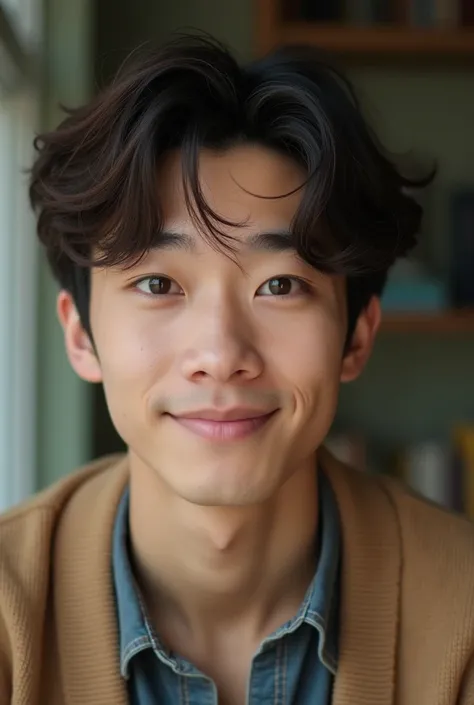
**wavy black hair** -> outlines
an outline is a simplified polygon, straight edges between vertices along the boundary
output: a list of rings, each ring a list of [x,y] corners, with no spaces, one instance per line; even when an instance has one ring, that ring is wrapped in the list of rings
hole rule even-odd
[[[91,267],[133,263],[148,251],[162,228],[162,216],[157,199],[157,168],[165,153],[177,148],[181,150],[183,181],[190,213],[211,245],[232,251],[232,240],[223,230],[228,223],[210,208],[199,187],[198,159],[201,148],[221,150],[242,142],[264,145],[291,157],[306,170],[301,203],[292,223],[293,247],[306,262],[323,271],[347,276],[348,334],[349,340],[359,315],[373,295],[381,295],[390,266],[415,246],[423,211],[410,192],[429,183],[434,173],[418,180],[402,175],[382,149],[363,116],[351,83],[314,47],[285,47],[249,64],[240,65],[226,48],[210,37],[181,36],[160,48],[139,53],[87,106],[67,111],[67,116],[56,130],[38,136],[35,141],[37,156],[31,171],[30,200],[38,215],[38,234],[60,285],[72,292],[84,329],[91,335],[89,317],[89,276]]]

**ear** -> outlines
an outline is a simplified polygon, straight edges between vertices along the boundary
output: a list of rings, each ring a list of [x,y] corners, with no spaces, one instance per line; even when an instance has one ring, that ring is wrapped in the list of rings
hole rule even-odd
[[[97,383],[102,381],[102,376],[99,362],[88,334],[86,332],[82,326],[78,313],[71,294],[65,290],[61,290],[57,299],[57,313],[64,332],[65,347],[70,363],[72,367],[79,377],[88,382]]]
[[[349,382],[357,379],[362,372],[371,354],[381,319],[381,311],[380,298],[373,296],[368,305],[360,314],[351,340],[342,362],[341,375],[341,382]]]

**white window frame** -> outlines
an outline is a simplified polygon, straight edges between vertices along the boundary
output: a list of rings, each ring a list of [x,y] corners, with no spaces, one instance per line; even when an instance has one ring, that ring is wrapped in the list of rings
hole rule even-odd
[[[29,67],[36,65],[39,32],[36,25],[34,39],[31,31],[34,8],[39,11],[41,0],[0,0],[0,290],[0,512],[23,500],[36,490],[36,467],[37,387],[36,364],[37,336],[38,248],[34,234],[34,219],[28,203],[26,169],[31,163],[33,137],[39,123],[39,96],[37,82]],[[16,22],[12,10],[18,9]],[[21,27],[22,17],[26,23]]]

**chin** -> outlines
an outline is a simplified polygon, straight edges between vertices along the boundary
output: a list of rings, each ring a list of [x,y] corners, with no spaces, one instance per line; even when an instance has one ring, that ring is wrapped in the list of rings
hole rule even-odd
[[[221,446],[196,441],[192,443],[175,443],[173,438],[159,439],[159,443],[139,454],[143,465],[152,471],[165,493],[196,505],[207,506],[248,506],[266,502],[278,494],[296,467],[288,461],[289,451],[285,444],[276,442],[272,437],[271,442],[251,443],[225,444]]]
[[[271,468],[268,468],[268,475],[257,478],[250,471],[241,472],[239,468],[228,467],[215,470],[211,473],[207,467],[201,474],[198,468],[193,468],[193,475],[179,479],[177,475],[173,476],[168,483],[174,493],[190,503],[202,506],[217,506],[238,507],[255,505],[267,500],[279,490],[280,483]]]
[[[249,492],[244,490],[240,492],[230,491],[226,488],[207,488],[197,487],[195,488],[189,488],[179,493],[183,499],[191,504],[203,507],[242,507],[253,506],[261,503],[269,498],[259,493]]]

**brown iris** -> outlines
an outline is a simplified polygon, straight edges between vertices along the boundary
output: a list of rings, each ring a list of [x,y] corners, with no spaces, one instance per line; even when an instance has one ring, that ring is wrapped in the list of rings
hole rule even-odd
[[[290,278],[284,277],[271,279],[268,284],[270,292],[274,295],[287,295],[291,292],[292,282]]]
[[[152,294],[168,294],[171,288],[172,283],[170,279],[162,277],[154,277],[149,279],[149,289]]]

